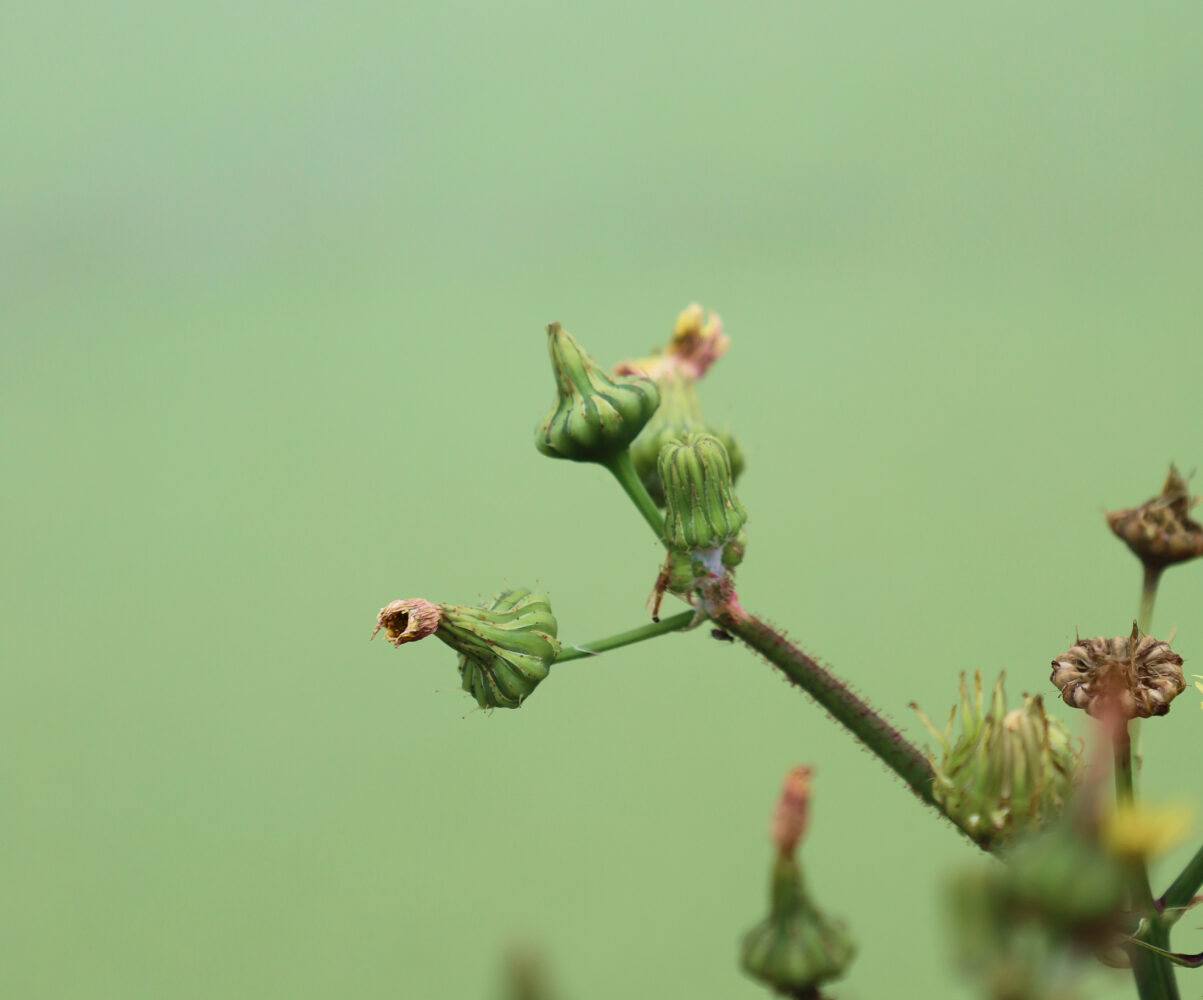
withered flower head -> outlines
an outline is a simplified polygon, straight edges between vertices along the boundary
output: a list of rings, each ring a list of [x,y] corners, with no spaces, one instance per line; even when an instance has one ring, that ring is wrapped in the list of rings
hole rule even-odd
[[[1190,495],[1187,482],[1172,464],[1161,493],[1137,507],[1108,512],[1106,518],[1111,530],[1122,539],[1146,566],[1160,568],[1203,556],[1203,527],[1190,517],[1190,511],[1201,499]]]
[[[731,339],[724,333],[722,320],[714,310],[704,310],[698,303],[692,303],[678,315],[666,350],[657,352],[649,357],[621,361],[613,368],[616,375],[642,374],[657,380],[669,372],[679,372],[693,380],[701,379],[713,363],[727,352]]]
[[[1123,719],[1164,715],[1169,711],[1169,703],[1185,689],[1181,656],[1173,652],[1168,644],[1150,635],[1141,635],[1134,622],[1131,634],[1125,637],[1081,639],[1052,663],[1051,682],[1059,688],[1066,704],[1083,709],[1096,719],[1116,715]]]
[[[422,599],[394,600],[379,611],[376,627],[372,633],[371,639],[382,629],[386,632],[386,639],[397,647],[403,644],[422,639],[436,631],[441,618],[441,612],[438,606]]]
[[[808,819],[813,768],[802,765],[793,768],[786,774],[779,799],[770,824],[770,838],[781,857],[792,857],[800,840],[805,832]]]

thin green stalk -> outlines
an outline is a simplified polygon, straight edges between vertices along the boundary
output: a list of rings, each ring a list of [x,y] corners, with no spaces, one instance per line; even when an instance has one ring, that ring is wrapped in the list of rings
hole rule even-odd
[[[1146,564],[1144,569],[1138,626],[1141,632],[1148,633],[1151,627],[1153,612],[1162,571],[1162,567],[1153,566]]]
[[[692,624],[697,616],[694,611],[686,611],[674,616],[601,639],[578,645],[563,644],[561,655],[554,662],[558,663],[595,655],[667,633],[683,629]]]
[[[935,806],[932,790],[934,775],[930,764],[920,751],[905,739],[899,731],[854,693],[840,680],[767,624],[744,611],[735,602],[720,609],[714,616],[720,625],[779,668],[792,682],[801,687],[900,777],[924,803]]]
[[[1164,913],[1163,919],[1171,923],[1180,918],[1186,906],[1190,903],[1203,885],[1203,846],[1201,846],[1182,871],[1174,880],[1159,901]]]
[[[1178,1000],[1179,996],[1175,974],[1171,964],[1163,958],[1145,949],[1135,949],[1132,953],[1132,970],[1141,1000]],[[1168,937],[1153,899],[1144,860],[1136,860],[1131,865],[1132,904],[1142,911],[1147,921],[1149,943],[1159,948],[1168,949]],[[1133,787],[1131,741],[1126,724],[1116,734],[1114,743],[1115,781],[1117,803],[1131,805],[1134,796]]]
[[[664,518],[662,513],[653,500],[635,471],[628,447],[617,456],[605,465],[622,487],[657,536],[662,542]]]

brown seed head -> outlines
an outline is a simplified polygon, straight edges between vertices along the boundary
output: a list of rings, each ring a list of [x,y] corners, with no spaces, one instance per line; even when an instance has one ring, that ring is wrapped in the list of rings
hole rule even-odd
[[[1109,512],[1106,517],[1110,529],[1122,539],[1145,565],[1160,568],[1195,558],[1203,555],[1203,527],[1189,516],[1190,511],[1201,499],[1190,495],[1187,482],[1172,464],[1161,493],[1138,507]]]
[[[441,618],[441,612],[438,606],[422,599],[406,599],[393,601],[380,610],[371,639],[383,628],[388,641],[398,647],[403,644],[422,639],[436,631]]]
[[[1059,688],[1066,704],[1083,709],[1096,719],[1115,715],[1127,719],[1167,714],[1170,702],[1185,689],[1181,656],[1173,652],[1169,645],[1149,635],[1141,635],[1134,622],[1131,634],[1125,637],[1081,639],[1052,663],[1051,682]]]
[[[770,823],[770,838],[782,857],[792,857],[798,843],[805,832],[808,819],[811,784],[813,769],[807,766],[796,766],[786,773],[779,800]]]

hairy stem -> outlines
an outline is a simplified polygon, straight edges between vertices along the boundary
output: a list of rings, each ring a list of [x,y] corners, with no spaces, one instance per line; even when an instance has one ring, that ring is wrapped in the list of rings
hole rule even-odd
[[[698,613],[690,610],[668,618],[594,641],[576,645],[563,644],[561,653],[555,662],[558,663],[594,655],[688,627],[698,618]]]
[[[929,763],[919,750],[905,739],[899,731],[855,694],[840,680],[770,626],[742,609],[733,601],[717,611],[713,616],[720,625],[779,668],[792,682],[801,687],[900,777],[925,804],[934,805],[932,787],[934,775]]]
[[[650,496],[634,469],[628,448],[624,450],[612,460],[604,464],[619,483],[657,536],[658,540],[663,540],[663,530],[664,518],[662,513]]]
[[[1132,951],[1132,968],[1139,996],[1144,1000],[1176,1000],[1179,996],[1175,974],[1171,964],[1164,958],[1148,950],[1137,948]],[[1162,922],[1160,913],[1152,897],[1146,866],[1142,859],[1131,863],[1130,878],[1133,907],[1143,912],[1148,925],[1147,938],[1150,944],[1162,949],[1168,949],[1168,935]],[[1121,805],[1129,805],[1134,801],[1131,742],[1126,724],[1116,731],[1114,743],[1115,781],[1117,802]]]

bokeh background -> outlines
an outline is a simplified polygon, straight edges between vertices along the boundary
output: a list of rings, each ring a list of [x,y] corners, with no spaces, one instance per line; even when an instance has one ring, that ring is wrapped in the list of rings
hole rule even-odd
[[[679,308],[695,299],[722,312],[734,346],[701,388],[709,414],[737,432],[750,458],[740,494],[751,515],[743,602],[786,628],[920,739],[910,700],[939,717],[953,701],[959,671],[1007,672],[1011,694],[1045,692],[1049,660],[1075,636],[1125,633],[1137,608],[1138,564],[1104,529],[1100,512],[1156,493],[1170,459],[1191,471],[1203,460],[1199,264],[1203,250],[1203,8],[1196,3],[545,3],[127,3],[11,4],[0,13],[0,329],[3,579],[0,583],[0,977],[6,997],[39,998],[496,998],[507,949],[535,949],[563,998],[766,996],[736,970],[736,941],[764,907],[768,814],[787,765],[813,762],[817,797],[805,858],[818,899],[853,923],[863,951],[839,997],[968,996],[941,944],[940,884],[974,853],[766,664],[699,631],[559,668],[520,712],[481,713],[459,688],[451,654],[435,641],[399,650],[367,639],[377,607],[398,596],[475,603],[508,584],[546,588],[570,642],[638,625],[658,561],[656,542],[602,471],[539,457],[530,432],[552,399],[543,325],[558,318],[607,365],[663,341]],[[1198,801],[1203,715],[1190,695],[1145,731],[1146,792]],[[1155,625],[1203,673],[1203,564],[1168,574]],[[1131,996],[1126,976],[1096,972],[1092,996]],[[1155,866],[1162,886],[1195,846],[1186,844]],[[1177,941],[1197,951],[1203,934],[1185,921]]]

